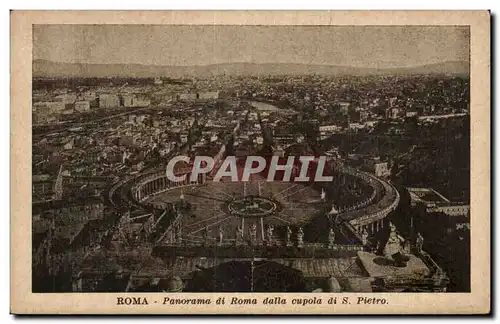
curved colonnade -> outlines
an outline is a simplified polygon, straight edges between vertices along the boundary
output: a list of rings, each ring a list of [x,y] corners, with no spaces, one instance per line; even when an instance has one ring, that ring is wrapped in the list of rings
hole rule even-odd
[[[373,192],[369,198],[356,205],[344,209],[340,209],[337,215],[343,220],[348,222],[355,230],[359,234],[365,232],[373,235],[383,229],[385,225],[384,220],[391,212],[395,210],[398,205],[400,200],[400,196],[396,188],[388,182],[384,181],[369,173],[356,170],[345,167],[340,171],[362,179],[374,188]]]
[[[195,181],[190,180],[190,170],[186,170],[177,174],[177,176],[186,174],[185,181],[172,181],[168,179],[165,172],[161,171],[139,177],[131,188],[131,195],[136,202],[143,205],[157,209],[165,209],[167,205],[159,204],[145,203],[148,199],[156,195],[170,190],[175,188],[187,186],[200,185],[206,183],[206,175],[201,173]]]
[[[400,198],[399,194],[393,185],[376,177],[372,174],[353,169],[346,167],[342,167],[338,171],[358,178],[372,187],[373,191],[370,196],[356,205],[348,206],[342,206],[335,215],[336,219],[341,219],[349,223],[359,236],[365,231],[370,234],[375,234],[386,226],[383,221],[398,205]],[[204,174],[198,176],[197,181],[190,181],[190,174],[189,170],[179,173],[188,175],[184,181],[173,182],[168,179],[164,171],[153,172],[141,175],[134,178],[127,178],[119,182],[112,187],[109,194],[112,202],[118,199],[125,201],[130,205],[151,209],[162,210],[168,208],[167,204],[149,203],[145,201],[156,195],[178,187],[193,186],[203,184],[208,180]]]

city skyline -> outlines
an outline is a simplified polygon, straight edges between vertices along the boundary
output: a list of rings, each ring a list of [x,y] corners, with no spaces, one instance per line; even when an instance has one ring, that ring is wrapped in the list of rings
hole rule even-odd
[[[469,46],[470,32],[468,27],[460,26],[284,26],[247,26],[167,25],[33,25],[33,60],[45,60],[64,63],[99,64],[130,64],[176,66],[200,66],[216,64],[246,63],[263,64],[296,64],[342,66],[377,69],[414,67],[453,61],[469,62]]]

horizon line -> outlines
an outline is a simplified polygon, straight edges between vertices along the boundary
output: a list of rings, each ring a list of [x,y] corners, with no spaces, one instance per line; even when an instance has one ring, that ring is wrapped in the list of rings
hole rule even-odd
[[[374,67],[350,65],[335,64],[321,63],[309,63],[287,62],[247,62],[241,61],[227,62],[203,64],[182,65],[164,64],[156,64],[134,63],[114,63],[116,62],[108,63],[82,62],[53,61],[46,59],[32,59],[32,64],[36,61],[42,61],[49,62],[57,64],[68,64],[91,65],[136,65],[143,66],[174,67],[186,68],[187,67],[203,67],[216,65],[235,64],[252,64],[256,65],[275,64],[290,64],[312,66],[319,66],[340,67],[364,69],[381,70],[387,69],[410,68],[416,68],[431,65],[442,64],[452,62],[457,62],[466,63],[470,65],[470,60],[449,60],[423,64],[419,65],[403,66],[381,67]]]

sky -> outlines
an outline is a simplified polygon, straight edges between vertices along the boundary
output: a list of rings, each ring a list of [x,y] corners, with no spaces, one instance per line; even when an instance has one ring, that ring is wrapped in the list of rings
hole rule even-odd
[[[275,26],[153,25],[33,25],[33,58],[57,62],[88,63],[133,63],[151,65],[202,65],[239,62],[256,63],[292,63],[338,65],[375,68],[408,67],[451,61],[469,61],[469,27],[462,26]]]

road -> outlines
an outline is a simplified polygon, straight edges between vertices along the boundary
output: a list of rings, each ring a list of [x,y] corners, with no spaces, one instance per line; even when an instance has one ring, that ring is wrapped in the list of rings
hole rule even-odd
[[[61,132],[66,131],[72,128],[77,128],[102,122],[108,120],[138,112],[149,109],[153,108],[155,107],[142,107],[144,108],[140,108],[132,110],[131,110],[117,114],[112,115],[97,119],[91,120],[86,122],[72,123],[64,124],[59,127],[56,129],[41,133],[35,134],[34,133],[34,137],[47,135]]]

